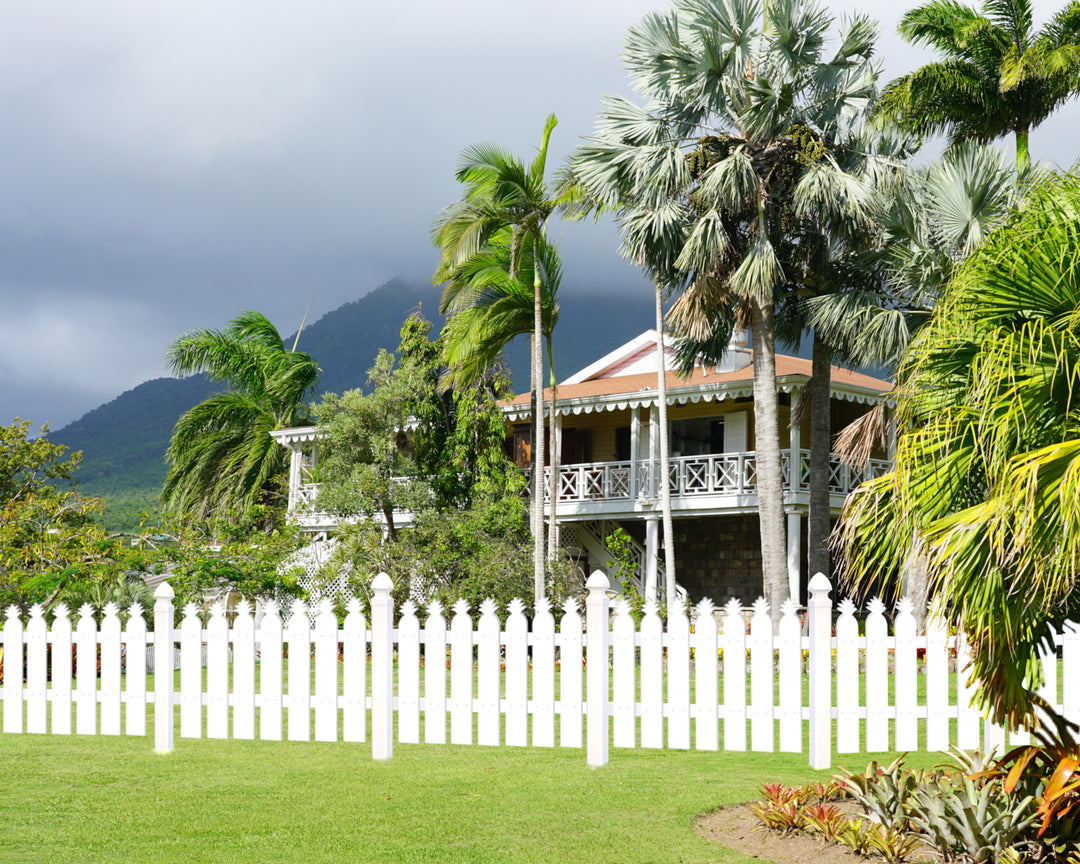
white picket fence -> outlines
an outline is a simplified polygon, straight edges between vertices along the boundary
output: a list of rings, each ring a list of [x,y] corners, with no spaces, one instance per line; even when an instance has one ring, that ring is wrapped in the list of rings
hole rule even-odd
[[[589,580],[584,616],[573,599],[564,604],[558,628],[549,606],[541,604],[529,625],[521,601],[512,601],[503,626],[495,602],[486,600],[475,623],[462,600],[447,619],[438,603],[429,604],[423,628],[412,601],[405,603],[395,629],[391,579],[383,573],[374,581],[370,623],[352,600],[342,628],[328,600],[321,603],[313,619],[294,606],[286,625],[276,605],[268,603],[258,631],[250,604],[242,603],[230,629],[223,606],[215,605],[205,627],[192,604],[175,630],[171,587],[158,587],[151,634],[135,606],[124,630],[116,606],[106,607],[100,631],[90,608],[84,606],[74,627],[65,608],[56,608],[50,629],[38,607],[25,625],[13,606],[4,625],[3,732],[146,735],[149,705],[153,705],[155,748],[173,749],[174,707],[179,706],[181,737],[247,739],[364,742],[370,734],[373,757],[390,758],[395,738],[402,743],[585,747],[589,765],[605,764],[609,747],[808,752],[813,768],[829,767],[834,743],[838,753],[990,748],[1004,744],[1004,735],[972,709],[965,674],[956,675],[956,699],[950,699],[950,671],[966,666],[965,643],[937,628],[918,636],[910,602],[901,600],[890,637],[883,603],[871,601],[861,637],[854,603],[841,602],[835,628],[828,580],[820,575],[811,581],[806,636],[794,605],[786,604],[776,632],[763,599],[754,604],[748,625],[738,601],[726,605],[721,629],[711,601],[698,603],[693,627],[686,609],[671,612],[667,630],[651,605],[637,628],[624,600],[611,605],[608,579],[598,571]],[[1069,624],[1044,659],[1044,697],[1072,720],[1080,721],[1080,628]],[[122,664],[124,657],[172,655],[179,644],[179,690],[172,674],[157,674],[150,692],[144,663]],[[79,658],[72,688],[72,644]],[[25,682],[16,660],[25,654]]]

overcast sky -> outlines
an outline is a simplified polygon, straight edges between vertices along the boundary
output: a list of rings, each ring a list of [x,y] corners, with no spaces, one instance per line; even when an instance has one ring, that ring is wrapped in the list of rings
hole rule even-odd
[[[453,173],[459,151],[477,141],[497,141],[531,157],[548,113],[558,114],[550,164],[556,165],[592,127],[601,96],[629,92],[619,59],[625,30],[662,0],[548,0],[542,4],[495,0],[424,0],[403,4],[278,0],[51,0],[45,4],[0,0],[0,424],[18,415],[58,428],[142,381],[165,374],[160,360],[167,344],[187,328],[220,326],[240,311],[254,307],[270,316],[284,335],[293,332],[313,298],[312,320],[397,276],[427,281],[436,262],[428,231],[437,210],[459,196]],[[563,239],[564,292],[648,289],[620,258],[612,227],[553,225],[550,231]],[[894,36],[897,17],[908,4],[870,0],[831,7],[838,16],[858,9],[880,20],[886,79],[906,72],[927,58]],[[1032,156],[1069,166],[1079,153],[1080,106],[1071,104],[1032,135]],[[1035,1],[1039,25],[1063,2]]]

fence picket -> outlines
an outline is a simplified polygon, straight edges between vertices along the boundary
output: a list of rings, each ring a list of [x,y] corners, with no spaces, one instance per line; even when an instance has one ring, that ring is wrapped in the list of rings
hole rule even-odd
[[[655,601],[649,600],[644,607],[644,615],[640,624],[640,705],[639,710],[641,721],[640,741],[643,748],[663,748],[663,665],[662,624]]]
[[[75,637],[77,665],[75,678],[76,682],[75,694],[76,704],[76,733],[82,735],[94,735],[97,731],[97,627],[93,615],[93,609],[89,604],[85,604],[79,609],[80,617],[76,627]]]
[[[949,751],[949,720],[950,716],[948,670],[948,633],[938,620],[934,619],[929,623],[926,634],[925,671],[925,684],[927,719],[926,724],[926,749],[933,751]]]
[[[101,680],[100,705],[101,735],[121,735],[121,625],[118,614],[118,606],[110,601],[105,607],[100,636]]]
[[[779,656],[779,707],[777,713],[780,723],[780,734],[779,749],[783,752],[802,752],[802,710],[803,701],[802,674],[801,623],[799,619],[795,602],[789,598],[781,607],[782,616],[778,628],[777,648]]]
[[[220,600],[213,605],[205,632],[207,665],[206,714],[206,737],[213,739],[227,739],[229,734],[229,630],[224,605]]]
[[[564,612],[559,631],[560,643],[560,746],[579,748],[583,746],[582,720],[584,715],[583,708],[583,623],[576,598],[568,598],[563,605]]]
[[[202,733],[202,624],[198,616],[198,610],[194,603],[188,602],[184,608],[184,617],[180,626],[181,659],[180,664],[180,737],[200,738]],[[167,673],[165,669],[157,669],[156,674]],[[167,659],[155,657],[155,662]]]
[[[442,604],[435,599],[427,607],[428,616],[425,623],[424,633],[425,643],[424,709],[425,717],[425,739],[427,743],[445,744],[447,731],[447,629]]]
[[[401,609],[402,614],[399,624],[398,673],[398,741],[404,743],[420,743],[420,657],[419,622],[416,612],[416,604],[411,600],[406,600]]]
[[[718,630],[712,601],[705,597],[697,606],[697,618],[693,635],[695,674],[694,690],[695,706],[695,745],[697,750],[716,751],[719,746],[718,645]],[[634,670],[631,666],[631,683]],[[631,629],[631,647],[633,634]],[[633,663],[632,650],[630,658]]]
[[[314,640],[315,646],[315,689],[312,701],[314,708],[314,741],[335,742],[338,737],[338,692],[339,688],[338,673],[338,621],[331,599],[325,598],[320,602],[315,624]]]
[[[532,628],[532,670],[533,674],[532,689],[532,746],[555,747],[555,624],[549,600],[542,598],[536,607]]]
[[[142,736],[146,734],[147,704],[146,694],[147,672],[145,659],[147,652],[147,629],[141,605],[137,601],[129,607],[127,624],[122,636],[127,651],[126,682],[125,731],[127,735]]]
[[[292,604],[290,617],[285,629],[285,638],[288,648],[288,691],[286,699],[287,735],[289,741],[310,741],[311,711],[311,626],[306,603],[299,599]]]
[[[51,635],[53,674],[51,721],[50,729],[52,734],[70,735],[72,731],[72,626],[67,605],[62,602],[54,608]]]
[[[473,744],[473,633],[468,604],[463,598],[454,605],[449,638],[451,655],[450,694],[450,735],[452,744]]]
[[[775,748],[774,695],[775,683],[773,645],[773,626],[767,601],[762,597],[754,603],[749,636],[751,687],[751,705],[748,713],[751,719],[751,749],[760,752],[773,752]]]
[[[367,666],[366,621],[361,613],[359,600],[354,597],[347,602],[343,633],[344,668],[343,673],[343,741],[361,743],[366,740],[367,696]]]
[[[255,629],[252,614],[252,604],[247,600],[242,600],[237,606],[232,630],[233,652],[233,696],[232,700],[233,728],[233,738],[251,740],[255,738]]]
[[[667,669],[668,673],[667,716],[668,747],[674,749],[690,749],[690,635],[689,621],[683,600],[674,597],[669,604],[668,627]]]
[[[725,607],[723,642],[724,709],[724,749],[730,751],[746,751],[746,665],[745,624],[742,614],[742,607],[738,600],[733,598]]]
[[[495,601],[489,597],[481,606],[476,635],[477,653],[477,744],[497,747],[500,742],[500,625]]]
[[[614,619],[612,623],[612,645],[613,747],[633,748],[636,743],[636,725],[635,702],[636,696],[635,625],[628,600],[621,596],[614,604]]]
[[[1080,623],[1069,622],[1064,626],[1062,635],[1063,641],[1061,671],[1063,695],[1063,713],[1066,718],[1080,725]]]
[[[969,682],[969,674],[967,667],[971,659],[969,646],[962,633],[955,637],[957,646],[956,671],[956,685],[958,714],[957,729],[957,747],[966,750],[974,750],[980,747],[980,726],[981,714],[973,705],[974,688]]]
[[[505,742],[508,746],[528,746],[528,623],[524,613],[524,603],[515,597],[508,606],[509,615],[506,624],[505,647]]]
[[[23,706],[24,694],[22,670],[23,642],[24,630],[19,608],[12,604],[7,610],[4,628],[4,659],[5,673],[2,686],[3,700],[3,732],[19,734],[23,732]]]
[[[259,694],[257,702],[259,709],[259,732],[261,740],[281,740],[283,729],[282,719],[283,697],[282,691],[283,677],[283,630],[279,607],[275,601],[271,600],[265,604],[265,612],[259,631]]]
[[[34,603],[24,633],[27,661],[27,673],[25,694],[26,706],[26,732],[42,734],[47,733],[47,714],[48,660],[47,632],[43,606]]]
[[[898,613],[894,622],[895,640],[894,665],[894,688],[895,734],[896,748],[902,751],[918,749],[917,688],[917,644],[916,621],[913,614],[913,604],[909,598],[902,598],[897,607]]]
[[[840,615],[836,622],[836,749],[837,753],[847,753],[858,752],[860,738],[859,697],[860,683],[858,622],[855,617],[856,606],[849,598],[839,604]]]
[[[889,671],[888,665],[889,641],[884,602],[875,596],[868,604],[868,615],[865,621],[866,646],[865,653],[865,677],[866,727],[865,746],[867,753],[882,752],[889,750],[889,724],[888,693]]]

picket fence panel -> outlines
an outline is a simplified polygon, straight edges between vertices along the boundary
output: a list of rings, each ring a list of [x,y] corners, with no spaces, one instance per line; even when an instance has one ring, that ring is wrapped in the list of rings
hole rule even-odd
[[[557,625],[548,601],[540,602],[530,623],[520,599],[509,604],[503,624],[495,601],[485,600],[474,619],[465,601],[456,603],[448,620],[440,604],[404,603],[396,629],[390,579],[383,574],[375,581],[370,622],[352,598],[341,625],[328,599],[312,609],[297,601],[284,625],[280,606],[266,602],[257,630],[253,605],[243,600],[229,617],[219,603],[206,612],[188,603],[175,630],[170,588],[159,589],[151,633],[137,604],[122,622],[120,608],[108,603],[99,624],[88,604],[73,614],[61,603],[48,622],[41,606],[32,607],[26,622],[12,606],[1,628],[7,665],[1,688],[4,734],[147,735],[149,708],[154,705],[155,747],[170,750],[175,706],[181,738],[370,742],[376,759],[392,756],[395,712],[398,743],[554,747],[586,748],[589,765],[607,762],[608,747],[805,752],[807,723],[813,720],[839,753],[992,748],[1029,739],[1023,730],[1007,736],[972,707],[972,686],[962,671],[970,656],[965,642],[933,624],[919,636],[910,600],[898,603],[890,637],[884,602],[871,600],[861,629],[856,604],[844,599],[834,619],[826,581],[814,579],[809,616],[827,628],[812,640],[792,602],[785,603],[775,630],[767,603],[760,599],[749,610],[733,599],[721,612],[707,599],[692,609],[672,607],[666,631],[655,603],[646,603],[638,626],[625,598],[608,601],[606,576],[593,574],[584,613],[574,598],[565,602]],[[1042,656],[1045,699],[1070,719],[1080,722],[1080,625],[1069,622]],[[177,645],[179,685],[165,668],[149,691],[147,661]],[[824,675],[811,699],[803,697],[812,675]],[[16,658],[26,657],[22,675]]]

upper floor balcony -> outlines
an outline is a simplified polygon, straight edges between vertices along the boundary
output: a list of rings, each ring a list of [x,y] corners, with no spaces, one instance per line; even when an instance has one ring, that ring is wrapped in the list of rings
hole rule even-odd
[[[655,510],[659,505],[660,460],[628,460],[559,465],[557,515],[561,519],[610,518]],[[671,457],[669,480],[674,514],[732,513],[756,511],[758,489],[757,458],[755,450],[706,455]],[[884,475],[892,467],[888,459],[871,459],[862,470],[854,469],[834,455],[830,461],[829,486],[833,509],[839,510],[846,496],[864,481]],[[809,493],[809,450],[800,450],[795,472],[790,450],[781,450],[781,475],[786,507],[796,508],[807,505]],[[299,485],[294,514],[300,523],[313,526],[333,524],[336,520],[317,511],[318,484],[308,483]],[[545,502],[550,504],[551,468],[545,469]]]
[[[629,460],[625,461],[587,463],[559,466],[557,492],[560,511],[567,505],[658,500],[661,492],[658,481],[661,469],[659,460]],[[707,498],[722,499],[756,496],[758,485],[756,451],[672,457],[668,460],[670,491],[673,502]],[[872,459],[860,470],[853,468],[833,454],[830,463],[829,486],[831,495],[842,500],[861,483],[887,473],[892,466],[888,459]],[[809,494],[809,450],[799,450],[797,469],[793,478],[791,450],[781,450],[781,473],[783,490],[787,496]],[[550,467],[545,471],[545,501],[550,503]]]

